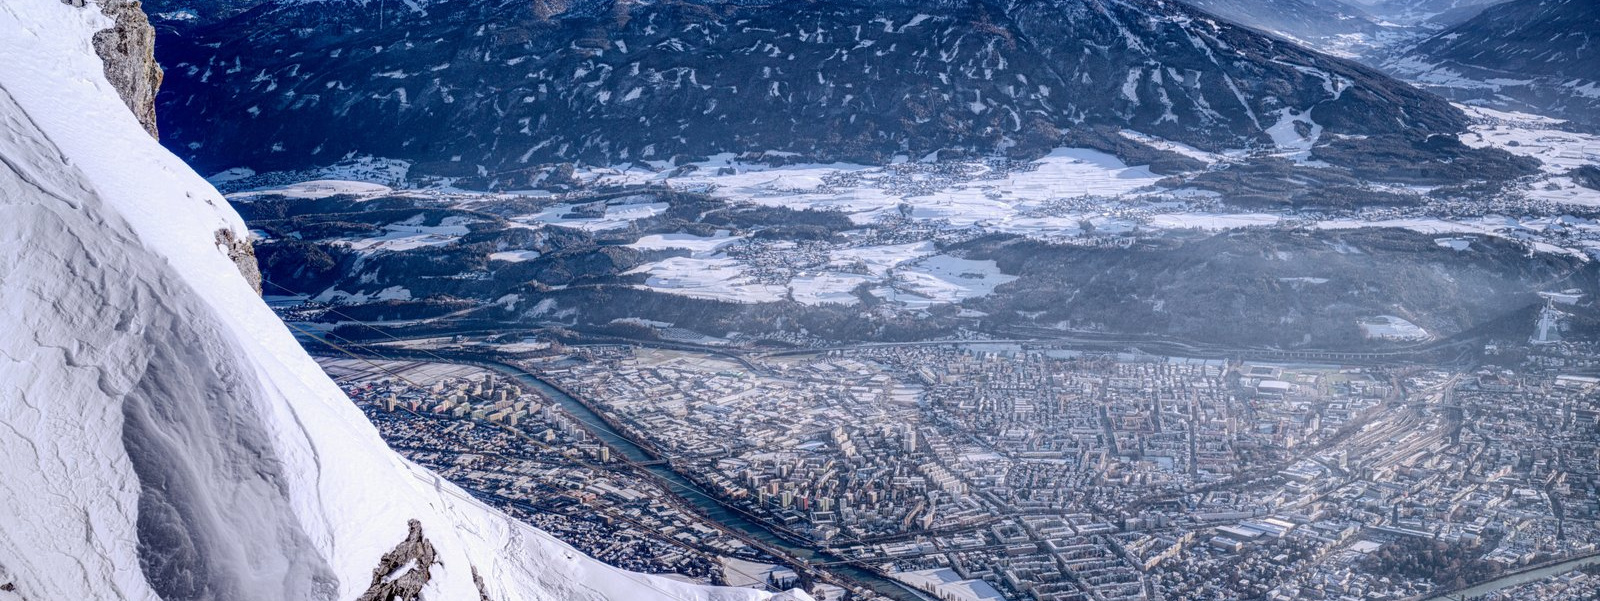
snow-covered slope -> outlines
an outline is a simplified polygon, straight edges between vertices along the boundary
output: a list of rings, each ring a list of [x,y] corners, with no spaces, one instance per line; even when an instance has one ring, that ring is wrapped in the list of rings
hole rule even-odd
[[[422,581],[422,599],[564,600],[639,599],[745,600],[771,598],[755,590],[702,587],[616,570],[474,501],[458,488],[394,455],[253,292],[218,241],[219,231],[243,238],[246,227],[215,190],[149,138],[107,82],[90,40],[111,22],[98,11],[49,0],[2,0],[0,9],[0,162],[0,408],[0,600],[113,599],[356,599],[369,589],[382,556],[406,539],[413,519],[437,554],[432,566],[400,566],[398,581]]]

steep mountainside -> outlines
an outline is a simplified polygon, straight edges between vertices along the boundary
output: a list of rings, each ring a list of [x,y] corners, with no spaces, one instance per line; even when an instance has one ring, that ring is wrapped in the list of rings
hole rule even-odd
[[[1426,39],[1387,66],[1390,70],[1450,98],[1505,109],[1535,112],[1600,126],[1600,4],[1589,0],[1517,0],[1488,8],[1474,18]]]
[[[707,588],[611,569],[467,496],[462,490],[397,457],[259,299],[230,257],[229,239],[243,239],[245,226],[215,190],[154,142],[124,105],[94,50],[94,33],[114,25],[100,10],[48,0],[14,0],[0,14],[0,159],[0,309],[6,332],[0,339],[0,505],[0,599],[228,599],[232,600],[349,599],[386,592],[428,599],[769,599],[754,590]]]
[[[1185,5],[1163,0],[945,0],[934,4],[894,0],[841,0],[755,4],[746,2],[576,3],[447,0],[430,4],[354,2],[268,3],[223,22],[167,21],[161,55],[170,80],[161,100],[164,142],[203,171],[245,166],[261,172],[330,164],[348,156],[369,155],[410,160],[415,174],[492,177],[543,163],[659,160],[724,152],[783,150],[813,159],[879,163],[898,153],[918,157],[943,149],[983,152],[1001,149],[1036,157],[1061,141],[1060,131],[1099,126],[1126,128],[1204,149],[1263,147],[1364,136],[1375,146],[1413,146],[1432,133],[1455,133],[1465,126],[1462,115],[1443,101],[1360,66],[1316,54],[1248,29],[1221,22]]]

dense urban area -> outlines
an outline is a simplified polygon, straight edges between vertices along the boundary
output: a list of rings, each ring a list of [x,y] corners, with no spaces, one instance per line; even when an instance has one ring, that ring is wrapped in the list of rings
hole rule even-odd
[[[1038,345],[974,342],[755,353],[718,353],[625,345],[571,345],[535,339],[497,346],[446,338],[374,349],[372,358],[324,359],[326,366],[397,451],[607,563],[704,582],[761,587],[809,587],[819,599],[1068,600],[1199,599],[1424,599],[1465,592],[1491,599],[1593,599],[1600,537],[1600,379],[1572,374],[1555,354],[1516,368],[1441,369],[1422,365],[1345,366],[1095,353]],[[619,436],[646,454],[634,458],[600,434]],[[710,515],[706,508],[736,513],[743,527]],[[498,362],[459,360],[464,347]]]

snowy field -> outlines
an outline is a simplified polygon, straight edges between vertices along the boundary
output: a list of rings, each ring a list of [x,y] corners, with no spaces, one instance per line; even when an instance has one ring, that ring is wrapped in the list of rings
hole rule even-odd
[[[1424,329],[1405,319],[1395,316],[1384,315],[1364,320],[1359,323],[1364,335],[1369,338],[1400,341],[1418,341],[1427,340],[1432,338]]]
[[[536,259],[541,256],[541,253],[534,251],[502,251],[489,254],[489,260],[512,262],[521,262]]]
[[[932,242],[925,241],[893,245],[865,246],[835,250],[829,253],[830,258],[829,267],[847,270],[862,270],[874,276],[883,276],[896,266],[919,257],[929,255],[935,252],[935,246]]]
[[[413,298],[409,290],[400,286],[392,286],[372,294],[359,294],[346,292],[332,288],[327,289],[312,299],[317,302],[355,304],[377,301],[390,300],[409,300]]]
[[[1177,230],[1215,231],[1292,226],[1328,229],[1399,228],[1438,236],[1439,246],[1468,253],[1477,237],[1496,237],[1524,242],[1536,251],[1590,258],[1600,256],[1600,222],[1561,214],[1560,207],[1600,207],[1600,192],[1579,186],[1567,175],[1573,168],[1600,160],[1600,137],[1560,131],[1557,120],[1462,106],[1476,122],[1462,140],[1471,146],[1500,148],[1544,162],[1543,173],[1514,192],[1531,206],[1543,207],[1526,215],[1442,217],[1379,211],[1363,215],[1315,218],[1286,212],[1232,212],[1212,192],[1158,187],[1161,176],[1093,149],[1059,148],[1028,164],[986,160],[937,163],[900,158],[885,166],[809,163],[774,166],[724,153],[684,167],[657,161],[578,169],[577,176],[592,186],[655,186],[706,193],[730,203],[842,212],[861,228],[823,246],[773,243],[721,230],[710,236],[676,233],[644,235],[626,247],[645,252],[684,252],[688,254],[638,265],[624,275],[642,275],[637,287],[687,297],[742,303],[792,301],[808,305],[859,303],[863,291],[905,309],[917,309],[984,296],[1014,279],[992,265],[941,254],[931,238],[955,232],[1009,234],[1059,243],[1076,243],[1109,236],[1142,236]],[[622,231],[663,215],[671,206],[646,193],[592,202],[572,202],[547,191],[487,194],[448,189],[398,191],[466,207],[488,200],[517,199],[544,202],[539,209],[510,217],[513,225],[534,229],[556,226],[599,232]],[[452,244],[468,231],[465,220],[453,218],[431,228],[412,220],[388,225],[382,235],[345,241],[362,253]],[[1322,129],[1306,115],[1284,111],[1270,130],[1276,147],[1260,151],[1318,167],[1308,156]],[[320,180],[235,195],[283,194],[295,198],[321,198],[335,194],[371,197],[398,192],[380,183]],[[1249,151],[1210,152],[1125,130],[1123,137],[1222,168],[1248,157]],[[928,228],[925,240],[892,244],[858,242],[872,226],[907,221]],[[364,159],[338,173],[371,170],[391,177],[397,166],[379,159]],[[492,252],[490,260],[517,262],[538,259],[537,251]],[[1396,194],[1427,195],[1427,186],[1376,186]],[[1372,336],[1407,336],[1380,324]],[[216,179],[250,176],[248,170],[219,173]],[[372,298],[402,298],[402,291],[386,291]]]
[[[851,293],[860,285],[879,281],[869,277],[855,274],[830,272],[822,272],[793,277],[788,284],[791,297],[794,301],[807,305],[817,305],[831,303],[850,305],[857,304],[860,300]]]
[[[644,287],[648,289],[702,299],[746,303],[775,302],[786,298],[787,290],[782,286],[759,283],[745,273],[744,264],[725,256],[699,258],[689,257],[675,257],[637,267],[623,274],[627,275],[643,273],[649,276]]]
[[[1508,112],[1457,104],[1456,106],[1478,121],[1469,133],[1462,135],[1463,143],[1475,147],[1495,147],[1514,154],[1536,158],[1543,163],[1543,177],[1526,185],[1522,192],[1529,198],[1558,204],[1600,207],[1600,191],[1578,186],[1567,174],[1578,166],[1600,164],[1600,136],[1563,131],[1556,128],[1562,121],[1524,113]]]
[[[553,205],[536,214],[515,218],[514,221],[532,226],[545,225],[555,225],[593,231],[612,230],[626,228],[632,222],[661,214],[670,207],[665,202],[646,202],[647,197],[635,196],[609,201],[602,207],[592,208],[566,203]]]
[[[385,226],[386,233],[382,235],[354,240],[345,242],[354,250],[365,252],[390,251],[399,251],[431,246],[439,246],[455,242],[470,231],[466,225],[472,221],[465,218],[453,216],[443,219],[438,226],[423,226],[424,215],[419,214],[409,219]]]
[[[730,155],[719,155],[684,176],[670,177],[644,169],[614,169],[588,174],[607,182],[663,183],[706,191],[731,201],[794,208],[844,211],[862,225],[893,214],[949,227],[1013,234],[1048,240],[1062,240],[1089,235],[1127,235],[1179,229],[1221,230],[1277,226],[1294,216],[1279,213],[1184,210],[1185,192],[1156,188],[1158,177],[1143,167],[1130,167],[1110,155],[1085,149],[1057,149],[1028,170],[996,174],[980,163],[968,164],[964,177],[940,180],[936,169],[912,173],[911,180],[927,179],[928,186],[905,185],[905,173],[892,173],[893,167],[806,164],[775,167],[735,162]],[[679,236],[649,236],[632,246],[642,249],[680,248],[692,251],[694,257],[656,262],[634,270],[651,276],[644,287],[662,292],[751,303],[784,297],[806,304],[859,302],[854,291],[866,283],[871,294],[912,309],[986,295],[1013,278],[990,266],[938,254],[932,242],[836,248],[825,266],[790,274],[785,284],[757,283],[738,259],[719,253],[738,241]],[[1513,217],[1493,215],[1467,219],[1350,217],[1319,220],[1311,225],[1326,229],[1375,227],[1403,229],[1446,236],[1438,244],[1461,252],[1471,248],[1470,235],[1501,237],[1530,243],[1536,250],[1581,256],[1600,251],[1600,243],[1557,244],[1550,241],[1561,236],[1600,239],[1600,223],[1573,217]],[[1581,163],[1572,150],[1589,143],[1590,137],[1534,129],[1540,122],[1523,120],[1479,128],[1495,144],[1545,160],[1552,175]],[[1094,203],[1078,203],[1061,210],[1052,203],[1074,198],[1113,199],[1179,208],[1140,215],[1097,210]],[[1301,159],[1320,128],[1308,122],[1310,136],[1298,138],[1292,123],[1307,121],[1303,115],[1285,115],[1279,153]],[[1234,161],[1240,155],[1208,153],[1128,131],[1122,135],[1212,164]],[[1558,195],[1574,204],[1600,203],[1594,191],[1572,186],[1569,179],[1551,175],[1549,181],[1565,186]],[[1402,327],[1378,325],[1374,335],[1403,338],[1416,333]],[[1552,200],[1558,193],[1542,189],[1530,196]],[[1426,193],[1423,187],[1400,192]]]
[[[721,560],[728,585],[733,586],[758,588],[766,586],[771,573],[778,569],[777,565],[755,562],[727,557],[723,557]]]
[[[339,195],[350,195],[358,197],[371,197],[395,193],[394,189],[385,185],[362,181],[329,179],[305,181],[289,185],[233,194],[228,198],[237,200],[266,195],[275,195],[298,199],[313,200]],[[230,181],[236,177],[225,173],[212,178],[223,178],[219,181]]]
[[[874,294],[915,307],[958,302],[970,298],[985,296],[993,292],[997,286],[1014,281],[1016,277],[1001,273],[994,261],[979,261],[963,259],[945,255],[936,255],[913,262],[908,268],[898,271],[895,286],[891,287],[888,294],[879,294],[875,289]]]
[[[361,194],[374,189],[366,186],[380,186],[386,188],[399,188],[404,186],[410,173],[411,162],[403,160],[364,156],[349,159],[330,166],[298,173],[302,182],[332,183],[331,187],[319,185],[313,189],[332,190],[329,195],[346,193]],[[220,186],[225,184],[246,183],[249,178],[259,175],[254,169],[243,166],[228,169],[206,178],[209,183]],[[241,193],[270,192],[279,193],[297,188],[303,184],[292,184],[287,186],[269,186]],[[352,189],[339,190],[347,184],[366,184]],[[322,197],[321,192],[314,192],[309,198]],[[284,195],[295,195],[292,191]]]
[[[723,247],[744,240],[743,236],[731,236],[729,230],[718,230],[714,236],[706,237],[680,233],[668,234],[654,234],[643,236],[635,242],[626,246],[639,250],[667,250],[678,249],[691,251],[695,256],[706,256]]]
[[[800,270],[780,284],[760,281],[749,273],[747,266],[736,258],[721,254],[670,258],[635,267],[624,275],[643,274],[649,276],[640,287],[655,291],[713,300],[747,303],[773,302],[786,299],[808,305],[831,303],[851,305],[861,302],[854,291],[865,284],[874,296],[911,308],[923,308],[988,295],[998,286],[1016,280],[1015,276],[1003,274],[993,261],[976,261],[936,253],[932,243],[923,243],[843,249],[832,253],[833,259],[820,269]]]
[[[1037,161],[1031,170],[1006,173],[999,179],[986,178],[988,167],[977,161],[963,166],[971,171],[963,181],[943,181],[936,173],[908,178],[925,184],[910,192],[895,189],[890,183],[905,185],[905,177],[894,177],[893,166],[876,167],[850,164],[800,164],[771,167],[764,164],[737,162],[732,154],[715,155],[684,173],[631,165],[583,171],[580,175],[601,185],[669,185],[682,189],[707,191],[726,200],[800,209],[820,209],[847,212],[856,223],[867,224],[906,205],[914,219],[945,220],[955,227],[978,226],[1009,232],[1008,223],[1047,200],[1067,198],[1109,197],[1158,192],[1153,185],[1162,178],[1142,166],[1128,166],[1109,154],[1087,149],[1059,148]],[[1018,231],[1076,230],[1077,215],[1047,224],[1037,219],[1024,219]],[[1192,148],[1188,151],[1216,159]]]
[[[1324,229],[1351,229],[1369,227],[1405,229],[1427,234],[1474,234],[1523,241],[1539,252],[1571,255],[1583,258],[1595,258],[1600,247],[1600,222],[1570,216],[1548,217],[1511,217],[1500,215],[1488,215],[1482,217],[1467,219],[1419,218],[1365,220],[1347,218],[1324,220],[1316,223],[1316,227]],[[1449,244],[1456,250],[1467,250],[1470,246],[1458,248],[1459,244]]]

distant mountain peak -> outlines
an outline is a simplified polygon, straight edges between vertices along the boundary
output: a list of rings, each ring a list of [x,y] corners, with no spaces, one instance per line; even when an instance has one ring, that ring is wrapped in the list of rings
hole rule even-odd
[[[1425,39],[1384,66],[1390,70],[1449,98],[1505,109],[1539,113],[1586,123],[1592,127],[1600,127],[1600,4],[1590,0],[1515,0],[1489,7],[1475,17]]]

